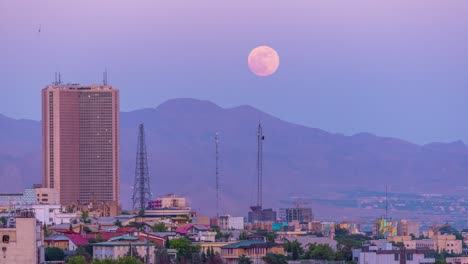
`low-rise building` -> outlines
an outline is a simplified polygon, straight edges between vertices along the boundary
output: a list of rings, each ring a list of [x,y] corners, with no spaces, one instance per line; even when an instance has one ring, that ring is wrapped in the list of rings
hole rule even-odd
[[[218,219],[220,229],[223,230],[243,230],[244,228],[244,218],[242,217],[236,217],[229,215],[225,215],[223,216],[219,216],[219,221]]]
[[[437,235],[432,238],[434,240],[436,249],[439,253],[443,252],[447,252],[453,254],[461,254],[462,252],[462,240],[456,240],[456,239],[455,235],[451,235],[445,234],[447,235]]]
[[[71,239],[65,235],[59,234],[60,235],[56,235],[49,237],[45,237],[44,239],[44,243],[45,247],[55,247],[59,248],[63,250],[75,251],[77,249],[77,245],[75,245]]]
[[[298,241],[301,245],[303,249],[303,250],[307,251],[309,247],[309,245],[315,244],[320,245],[327,245],[335,251],[337,250],[337,241],[327,237],[323,237],[305,236],[299,236],[295,237],[286,236],[282,239],[289,242]]]
[[[113,242],[106,242],[96,243],[92,244],[93,248],[93,258],[102,260],[103,259],[117,259],[125,256],[128,254],[133,255],[137,255],[146,259],[147,253],[146,254],[147,244],[144,242],[121,242],[115,241]],[[150,243],[149,255],[150,253],[150,261],[149,263],[153,264],[155,259],[154,250],[155,252],[155,245]]]
[[[407,236],[414,235],[416,238],[420,236],[419,223],[414,221],[410,221],[406,219],[401,219],[403,220],[398,221],[397,230],[397,235],[400,236]]]
[[[221,247],[224,246],[235,243],[239,242],[237,241],[231,241],[227,242],[195,242],[194,245],[199,245],[201,249],[201,252],[203,252],[207,253],[208,249],[212,250],[216,253],[222,254],[221,253]]]
[[[433,256],[434,252],[433,250],[421,249],[407,249],[404,247],[393,247],[391,243],[386,243],[380,247],[370,245],[364,246],[360,249],[353,249],[353,259],[356,263],[361,264],[428,264],[432,264],[436,262]]]
[[[255,240],[244,240],[236,243],[231,244],[227,245],[221,247],[221,256],[225,264],[237,264],[240,256],[245,256],[251,259],[253,263],[257,263],[262,262],[262,258],[268,253],[277,254],[285,254],[283,245],[272,242],[267,242]]]
[[[385,238],[398,235],[397,234],[397,230],[398,222],[396,221],[392,221],[386,218],[382,217],[377,219],[373,221],[372,228],[372,235],[375,237],[385,237]]]
[[[184,226],[177,229],[176,232],[181,235],[188,236],[188,238],[192,241],[209,241],[214,242],[216,239],[216,232],[211,231],[209,227],[205,225],[191,224],[189,224]]]
[[[468,264],[468,257],[450,257],[446,258],[446,260],[447,264]]]
[[[405,241],[403,242],[406,248],[409,249],[425,249],[434,250],[436,249],[434,240],[430,239],[423,239],[421,240],[413,240]]]
[[[44,246],[42,225],[36,221],[33,211],[22,210],[16,213],[15,217],[9,218],[6,226],[0,228],[0,236],[2,239],[1,243],[0,264],[23,263],[43,263],[44,259]]]

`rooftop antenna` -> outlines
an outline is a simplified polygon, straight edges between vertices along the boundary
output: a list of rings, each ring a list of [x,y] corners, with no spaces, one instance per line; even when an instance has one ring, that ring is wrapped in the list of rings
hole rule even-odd
[[[215,173],[216,175],[216,215],[218,219],[219,217],[219,143],[218,132],[216,132],[215,137],[215,145],[216,163]]]
[[[58,83],[58,76],[57,72],[55,72],[55,76],[54,83],[56,86]]]
[[[63,83],[61,81],[61,74],[62,73],[58,72],[58,84],[59,84]]]
[[[108,85],[107,74],[107,68],[105,68],[105,70],[103,74],[103,85]]]

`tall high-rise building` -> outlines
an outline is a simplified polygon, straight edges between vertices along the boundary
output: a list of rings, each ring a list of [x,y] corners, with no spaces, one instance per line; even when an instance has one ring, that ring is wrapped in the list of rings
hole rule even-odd
[[[100,202],[115,205],[119,204],[120,171],[119,166],[120,159],[119,150],[119,91],[111,86],[107,85],[93,85],[61,84],[57,83],[53,85],[49,85],[42,90],[42,127],[43,161],[43,186],[57,190],[60,203],[64,205],[94,203]]]

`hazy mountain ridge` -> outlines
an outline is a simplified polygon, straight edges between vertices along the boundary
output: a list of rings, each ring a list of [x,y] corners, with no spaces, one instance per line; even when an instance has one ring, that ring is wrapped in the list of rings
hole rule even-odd
[[[154,195],[171,192],[189,196],[194,208],[213,213],[209,208],[214,208],[214,133],[220,132],[221,181],[222,203],[225,210],[237,214],[246,212],[253,198],[256,157],[256,130],[259,120],[261,120],[266,138],[264,145],[264,205],[270,207],[286,206],[277,202],[292,196],[321,197],[339,197],[343,190],[356,189],[379,190],[390,184],[395,192],[436,193],[462,192],[463,186],[468,185],[468,147],[461,141],[449,143],[430,143],[422,146],[394,138],[380,137],[367,133],[345,136],[286,122],[249,106],[222,108],[210,102],[191,99],[173,99],[153,108],[121,113],[121,177],[123,206],[129,206],[135,161],[138,124],[144,123],[146,129],[152,187]],[[0,116],[0,192],[18,191],[41,181],[41,132],[40,121],[16,120]]]

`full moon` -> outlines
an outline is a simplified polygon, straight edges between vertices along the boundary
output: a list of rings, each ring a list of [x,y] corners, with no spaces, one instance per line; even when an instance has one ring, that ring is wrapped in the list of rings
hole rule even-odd
[[[279,65],[279,57],[277,52],[272,48],[268,46],[259,46],[251,51],[248,57],[248,65],[251,71],[255,74],[259,76],[268,76],[274,73],[278,69]]]

